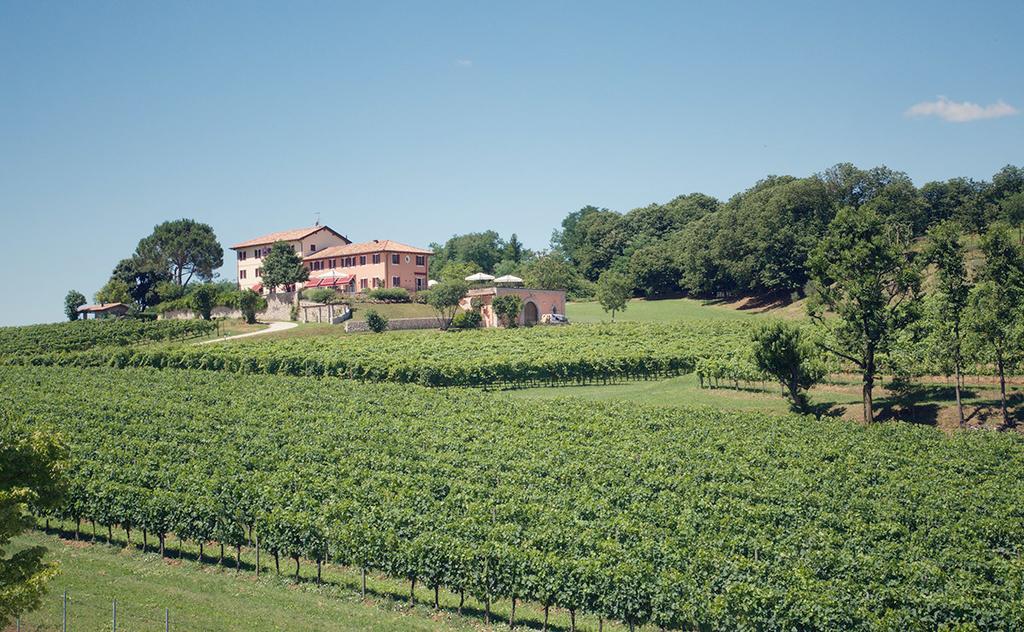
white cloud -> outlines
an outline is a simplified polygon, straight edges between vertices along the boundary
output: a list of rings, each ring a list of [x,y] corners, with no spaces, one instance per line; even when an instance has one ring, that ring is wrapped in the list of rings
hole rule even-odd
[[[967,101],[961,102],[952,101],[943,96],[939,96],[935,101],[927,101],[915,104],[908,109],[905,114],[911,117],[936,116],[950,122],[960,123],[984,119],[999,118],[1018,114],[1019,110],[1008,104],[1001,99],[992,104],[985,106]]]
[[[456,59],[455,64],[461,67],[470,67],[473,65],[473,61],[469,59],[462,58]]]

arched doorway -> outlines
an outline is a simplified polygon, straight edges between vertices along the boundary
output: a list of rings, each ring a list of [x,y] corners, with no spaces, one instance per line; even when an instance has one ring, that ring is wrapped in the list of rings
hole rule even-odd
[[[535,303],[531,301],[527,301],[524,306],[524,324],[529,325],[535,324],[539,321],[538,309]]]

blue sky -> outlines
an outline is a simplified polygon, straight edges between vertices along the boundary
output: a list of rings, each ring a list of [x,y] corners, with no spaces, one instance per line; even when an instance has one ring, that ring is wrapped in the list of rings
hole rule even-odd
[[[119,259],[164,218],[192,217],[212,225],[225,246],[258,234],[311,224],[315,215],[355,240],[388,238],[423,246],[457,233],[488,229],[518,234],[528,246],[541,249],[564,214],[590,203],[623,211],[697,190],[725,198],[768,174],[808,175],[844,160],[866,167],[882,164],[905,171],[918,183],[962,175],[985,179],[1006,163],[1024,164],[1024,3],[881,2],[691,3],[676,2],[348,3],[177,2],[59,3],[0,0],[0,266],[9,280],[0,298],[0,325],[60,320],[66,290],[76,288],[91,298]]]

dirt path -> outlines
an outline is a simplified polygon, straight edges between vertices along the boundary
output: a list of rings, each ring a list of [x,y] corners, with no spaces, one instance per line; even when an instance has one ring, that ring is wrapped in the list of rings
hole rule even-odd
[[[291,329],[297,326],[297,323],[291,322],[286,322],[277,321],[271,322],[267,328],[258,331],[202,341],[196,344],[207,344],[230,340],[255,336]]]

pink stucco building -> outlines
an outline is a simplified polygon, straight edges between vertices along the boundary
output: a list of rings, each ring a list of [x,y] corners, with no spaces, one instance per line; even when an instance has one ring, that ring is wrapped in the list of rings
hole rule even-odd
[[[291,245],[309,271],[309,280],[296,288],[283,288],[287,290],[305,287],[329,287],[346,292],[362,292],[378,288],[404,288],[413,292],[426,289],[429,261],[432,251],[389,240],[375,240],[354,244],[346,237],[326,226],[317,226],[273,233],[234,245],[237,262],[237,281],[240,288],[262,292],[262,260],[276,241],[283,241]]]
[[[546,290],[526,288],[498,286],[470,289],[460,304],[462,309],[468,311],[473,309],[474,299],[479,302],[483,327],[499,327],[500,323],[491,306],[495,297],[509,294],[519,296],[523,303],[523,308],[518,319],[518,325],[531,325],[540,322],[543,316],[547,314],[565,314],[565,306],[566,294],[564,290]]]

